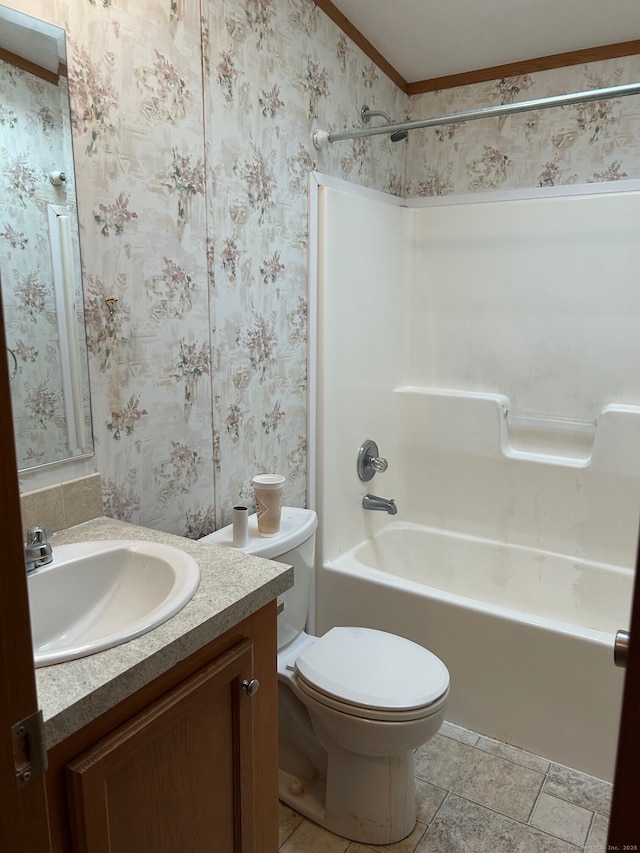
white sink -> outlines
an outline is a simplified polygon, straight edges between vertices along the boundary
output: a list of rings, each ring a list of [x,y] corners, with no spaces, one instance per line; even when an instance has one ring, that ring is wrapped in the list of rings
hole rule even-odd
[[[175,547],[141,540],[112,540],[53,546],[53,562],[30,573],[28,577],[28,586],[35,666],[39,667],[79,658],[121,644],[149,631],[166,621],[186,605],[199,585],[200,575],[197,563],[190,555]]]

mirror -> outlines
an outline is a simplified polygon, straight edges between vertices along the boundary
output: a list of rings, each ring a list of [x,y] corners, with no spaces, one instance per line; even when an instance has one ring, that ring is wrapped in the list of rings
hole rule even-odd
[[[65,31],[0,5],[0,259],[0,283],[4,309],[18,467],[20,471],[92,455],[93,449],[86,343],[66,57]]]

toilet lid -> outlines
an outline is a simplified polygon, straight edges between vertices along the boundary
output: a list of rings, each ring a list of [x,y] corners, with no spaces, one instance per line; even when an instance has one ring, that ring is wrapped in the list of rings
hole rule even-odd
[[[406,710],[427,706],[438,700],[449,688],[449,673],[442,661],[422,646],[399,636],[372,629],[348,627],[339,627],[332,629],[301,654],[296,661],[297,674],[320,692],[357,706],[390,711]]]

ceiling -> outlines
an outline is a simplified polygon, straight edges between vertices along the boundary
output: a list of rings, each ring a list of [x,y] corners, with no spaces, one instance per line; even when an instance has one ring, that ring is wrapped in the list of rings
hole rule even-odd
[[[408,83],[442,77],[574,51],[632,41],[640,39],[640,0],[333,0],[333,4]]]

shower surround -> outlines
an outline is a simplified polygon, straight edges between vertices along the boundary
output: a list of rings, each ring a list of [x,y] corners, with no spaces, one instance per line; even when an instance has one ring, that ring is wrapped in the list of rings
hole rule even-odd
[[[320,634],[334,624],[363,624],[404,634],[433,650],[449,667],[453,678],[448,719],[603,778],[612,777],[622,680],[612,656],[614,630],[628,627],[640,503],[640,386],[634,368],[640,355],[636,333],[640,304],[634,285],[634,246],[639,241],[640,184],[574,188],[570,196],[551,189],[519,194],[465,196],[411,207],[318,176],[317,329],[316,507],[320,517],[317,628]],[[364,485],[356,476],[356,451],[368,437],[376,441],[390,468]],[[397,517],[362,510],[362,496],[366,491],[397,500]]]

